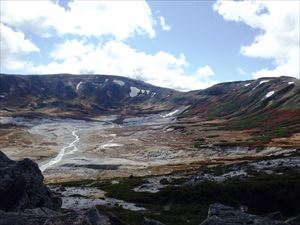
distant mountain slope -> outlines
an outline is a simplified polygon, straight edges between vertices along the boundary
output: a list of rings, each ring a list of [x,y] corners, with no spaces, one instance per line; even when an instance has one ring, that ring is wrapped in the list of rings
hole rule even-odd
[[[206,116],[211,118],[220,117],[224,117],[228,118],[242,116],[247,116],[261,114],[267,111],[274,110],[300,110],[300,82],[298,79],[289,77],[281,77],[279,78],[265,78],[249,81],[237,82],[221,83],[204,90],[187,93],[188,95],[192,95],[196,99],[193,103],[193,106],[189,109],[189,113],[194,114],[201,114],[201,116]]]
[[[94,115],[101,115],[117,113],[131,114],[140,113],[152,113],[172,109],[174,106],[167,99],[177,92],[173,90],[154,86],[143,82],[123,77],[116,76],[96,75],[70,75],[66,74],[52,75],[10,75],[0,74],[0,106],[2,110],[21,112],[32,112],[50,115],[67,115],[75,116]]]
[[[194,134],[196,138],[211,134],[203,128],[209,124],[218,130],[243,131],[242,136],[237,135],[236,139],[245,140],[245,134],[255,138],[255,143],[263,143],[270,142],[272,138],[296,135],[296,141],[300,141],[300,83],[298,79],[289,77],[261,78],[256,80],[221,83],[204,90],[185,92],[185,93],[165,88],[157,87],[144,82],[118,76],[98,75],[71,75],[67,74],[49,75],[10,75],[0,74],[0,115],[21,116],[53,116],[79,118],[85,119],[105,115],[119,114],[125,116],[169,111],[183,106],[187,109],[178,116],[178,125],[184,130],[188,130],[188,134]]]
[[[249,130],[250,135],[254,137],[255,143],[264,143],[269,142],[274,138],[295,135],[300,131],[300,82],[298,79],[289,77],[280,77],[278,78],[263,78],[255,80],[239,82],[220,83],[204,90],[185,93],[182,101],[190,100],[192,104],[181,116],[182,121],[192,120],[195,121],[214,121],[213,126],[217,129],[236,131],[244,131]],[[236,139],[242,138],[245,133],[241,136],[236,135]],[[299,135],[294,138],[300,143]],[[227,142],[225,135],[222,141]],[[285,140],[281,140],[283,143]]]

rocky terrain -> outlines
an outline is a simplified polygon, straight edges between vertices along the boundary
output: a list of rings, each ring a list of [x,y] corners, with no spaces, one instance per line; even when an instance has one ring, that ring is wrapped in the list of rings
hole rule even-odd
[[[61,200],[57,197],[52,194],[49,189],[43,186],[43,176],[40,171],[37,164],[28,159],[25,159],[17,162],[13,161],[8,158],[0,151],[1,181],[1,201],[0,206],[1,210],[10,211],[14,211],[23,210],[28,208],[39,207],[46,207],[53,210],[58,210],[61,205]]]
[[[178,91],[157,87],[143,82],[130,79],[125,77],[98,75],[66,75],[68,74],[37,76],[20,76],[0,74],[0,107],[3,113],[11,115],[22,115],[34,117],[39,116],[48,116],[80,118],[81,119],[95,117],[102,115],[122,114],[120,115],[155,113],[172,109],[173,105],[167,100]]]
[[[177,117],[178,123],[173,127],[185,132],[194,139],[197,146],[220,145],[258,146],[263,145],[281,147],[296,147],[300,145],[300,83],[298,79],[289,77],[271,78],[262,78],[255,80],[221,83],[204,90],[197,91],[183,92],[158,87],[124,77],[100,75],[70,75],[66,74],[52,75],[30,75],[24,76],[0,74],[0,116],[22,116],[34,118],[40,117],[73,118],[79,119],[98,120],[103,116],[115,115],[116,122],[120,122],[127,117],[146,115],[174,111],[178,108],[183,109]]]
[[[292,177],[283,179],[263,177],[277,186],[273,187],[266,181],[255,180],[261,182],[259,186],[253,181],[244,181],[247,175],[236,172],[227,179],[238,179],[243,182],[229,185],[225,183],[227,176],[223,174],[224,179],[214,183],[210,183],[216,175],[214,170],[206,171],[202,175],[198,175],[195,181],[195,174],[180,174],[169,176],[147,178],[133,178],[109,181],[100,180],[91,182],[67,184],[52,186],[51,190],[43,184],[43,176],[36,163],[28,159],[17,161],[11,160],[0,151],[0,196],[1,200],[0,211],[0,224],[7,225],[15,224],[22,225],[40,225],[45,224],[66,225],[70,224],[87,225],[119,225],[126,224],[163,225],[159,220],[164,221],[168,224],[193,224],[208,225],[223,224],[289,225],[295,225],[299,223],[300,216],[292,216],[298,212],[300,206],[297,200],[300,195],[299,173],[295,176],[295,171],[299,171],[299,166],[297,162],[287,159],[290,163],[281,168]],[[239,209],[216,203],[210,203],[212,200],[221,200],[225,202],[230,202],[235,205],[240,205]],[[248,213],[248,210],[254,211],[258,209],[263,206],[263,211],[268,214],[263,217]],[[263,203],[250,201],[253,196],[246,196],[252,192],[257,194]],[[268,162],[270,172],[279,174],[278,167]],[[242,189],[244,196],[234,196],[234,188]],[[207,218],[201,224],[196,222],[204,219],[208,203],[209,205]],[[279,191],[283,194],[289,193],[293,196],[278,196]],[[254,168],[262,170],[258,164],[266,164],[260,161]],[[272,212],[273,208],[282,209],[282,213],[278,211]],[[137,202],[136,204],[125,202],[129,200]],[[232,188],[231,192],[225,193],[228,188]],[[250,208],[240,203],[248,203]],[[114,197],[124,198],[126,200],[119,200]],[[223,193],[219,192],[219,188],[223,189]],[[209,194],[215,192],[216,196]],[[274,193],[268,192],[272,189]],[[153,209],[152,203],[156,205]],[[182,213],[178,217],[178,212]],[[244,169],[243,165],[240,169]],[[194,189],[198,190],[199,194]]]
[[[99,225],[120,224],[122,223],[114,222],[113,218],[105,215],[101,215],[96,208],[91,208],[84,211],[66,210],[61,210],[62,200],[59,195],[52,192],[43,183],[43,176],[36,163],[28,159],[24,159],[18,162],[9,159],[0,150],[0,196],[1,200],[0,207],[0,225],[40,225],[44,224],[53,225],[66,225],[70,224],[87,225]]]
[[[182,114],[178,127],[190,133],[198,135],[198,146],[214,143],[224,146],[255,146],[264,145],[282,147],[300,146],[299,138],[300,124],[300,82],[297,78],[283,77],[278,78],[262,78],[255,80],[218,84],[208,89],[186,93],[183,99],[190,98],[194,99],[193,104]]]
[[[290,219],[285,222],[281,221],[282,217],[280,213],[276,212],[271,214],[267,217],[263,218],[258,216],[252,215],[245,212],[244,213],[245,208],[238,209],[220,204],[212,204],[209,208],[208,214],[208,218],[203,222],[199,225],[216,225],[221,224],[219,225],[240,224],[258,224],[271,225],[298,224],[300,221],[300,217]]]
[[[291,77],[268,78],[246,81],[222,83],[200,91],[182,92],[158,87],[124,77],[99,75],[32,75],[24,76],[0,74],[0,81],[0,178],[0,224],[71,224],[120,224],[134,225],[147,224],[163,224],[168,225],[201,224],[280,224],[293,225],[299,222],[300,206],[298,200],[300,196],[300,161],[299,157],[300,143],[300,81]]]

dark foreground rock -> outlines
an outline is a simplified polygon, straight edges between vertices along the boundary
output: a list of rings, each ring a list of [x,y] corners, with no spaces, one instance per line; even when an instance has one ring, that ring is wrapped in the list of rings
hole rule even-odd
[[[51,192],[50,189],[43,184],[44,177],[39,169],[38,165],[29,159],[24,159],[20,161],[15,161],[11,160],[4,154],[0,150],[0,225],[92,225],[124,225],[116,216],[111,213],[104,214],[94,207],[86,210],[73,210],[61,209],[61,205],[62,201],[60,196]],[[209,206],[207,219],[199,225],[244,225],[248,224],[255,225],[300,225],[300,216],[291,218],[284,221],[283,217],[279,211],[275,212],[263,217],[247,213],[247,206],[239,209],[217,203],[215,203]],[[143,225],[165,225],[158,221],[145,218]]]
[[[14,161],[9,159],[5,154],[0,151],[0,210],[7,211],[17,211],[21,210],[34,208],[39,207],[44,207],[55,210],[59,210],[61,206],[62,202],[60,197],[52,193],[43,183],[44,178],[36,163],[29,159],[24,159],[20,161]]]
[[[38,165],[29,159],[24,159],[20,161],[14,161],[9,159],[5,154],[0,151],[0,225],[82,225],[123,225],[119,220],[112,215],[105,215],[100,213],[95,207],[87,210],[76,211],[72,210],[62,210],[61,207],[62,202],[61,197],[51,192],[50,189],[43,184],[44,177],[39,169]]]
[[[27,210],[24,212],[6,212],[0,211],[0,224],[3,225],[63,225],[70,225],[68,224],[77,225],[110,225],[112,224],[109,217],[104,215],[101,215],[95,207],[86,211],[70,212],[63,213],[50,210],[46,208],[37,208],[35,209]]]
[[[236,209],[232,207],[224,205],[217,203],[213,203],[215,204],[210,205],[207,219],[200,224],[201,225],[242,225],[246,224],[257,225],[292,225],[294,220],[295,221],[297,220],[297,218],[294,218],[289,221],[285,221],[285,222],[278,220],[270,219],[276,217],[273,214],[268,217],[262,217],[255,215],[249,214],[240,209]]]

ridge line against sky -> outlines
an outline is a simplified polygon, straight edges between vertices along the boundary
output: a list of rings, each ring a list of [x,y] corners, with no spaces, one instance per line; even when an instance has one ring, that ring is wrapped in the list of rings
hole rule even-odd
[[[299,33],[300,1],[287,0],[267,1],[234,1],[230,0],[206,1],[80,1],[47,0],[43,1],[23,0],[1,0],[0,41],[1,52],[0,63],[0,73],[39,74],[68,73],[79,74],[115,74],[141,80],[159,86],[185,91],[205,88],[219,82],[250,79],[262,77],[287,76],[299,77],[300,52],[299,47]]]

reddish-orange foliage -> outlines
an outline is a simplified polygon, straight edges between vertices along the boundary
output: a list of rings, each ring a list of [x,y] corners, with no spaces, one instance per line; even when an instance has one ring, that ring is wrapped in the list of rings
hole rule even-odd
[[[194,109],[193,110],[193,115],[205,112],[209,110],[211,106],[211,104],[205,104],[207,105],[203,105],[198,107]]]
[[[271,126],[275,124],[279,124],[290,121],[292,122],[295,121],[300,120],[300,111],[298,110],[273,110],[270,114],[270,118],[263,122],[263,125],[267,126]]]

